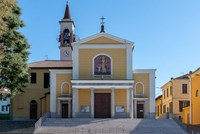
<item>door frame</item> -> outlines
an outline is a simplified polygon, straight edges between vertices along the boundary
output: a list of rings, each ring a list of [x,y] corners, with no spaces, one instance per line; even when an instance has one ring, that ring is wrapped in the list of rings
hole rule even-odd
[[[72,99],[71,98],[67,98],[61,97],[63,98],[59,97],[58,100],[58,117],[62,118],[62,104],[68,104],[68,118],[71,118],[72,113],[71,109],[73,108],[71,108],[72,104],[70,103],[72,103]]]

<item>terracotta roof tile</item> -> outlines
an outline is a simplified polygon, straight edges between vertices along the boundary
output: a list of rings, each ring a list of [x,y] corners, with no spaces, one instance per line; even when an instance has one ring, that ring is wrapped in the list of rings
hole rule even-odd
[[[60,60],[44,60],[46,61],[41,61],[30,63],[28,65],[29,68],[72,68],[72,61]]]

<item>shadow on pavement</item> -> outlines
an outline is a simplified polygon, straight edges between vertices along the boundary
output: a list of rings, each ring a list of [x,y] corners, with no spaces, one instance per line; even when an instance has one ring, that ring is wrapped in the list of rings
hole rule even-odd
[[[19,134],[32,134],[34,130],[34,127],[35,121],[0,121],[0,134],[16,133]]]

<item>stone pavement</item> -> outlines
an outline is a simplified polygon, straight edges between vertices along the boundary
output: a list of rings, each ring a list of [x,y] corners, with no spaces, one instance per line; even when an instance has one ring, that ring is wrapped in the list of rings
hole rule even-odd
[[[145,119],[65,119],[47,118],[41,127],[35,131],[35,134],[186,134],[186,132],[179,127],[173,120],[165,119],[166,120]]]
[[[0,134],[32,134],[34,131],[34,127],[35,121],[0,121]]]

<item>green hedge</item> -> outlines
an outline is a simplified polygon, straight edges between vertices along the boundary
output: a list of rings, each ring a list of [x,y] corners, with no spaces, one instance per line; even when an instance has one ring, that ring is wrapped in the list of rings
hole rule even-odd
[[[0,114],[0,120],[9,120],[10,119],[10,115],[8,114]]]

